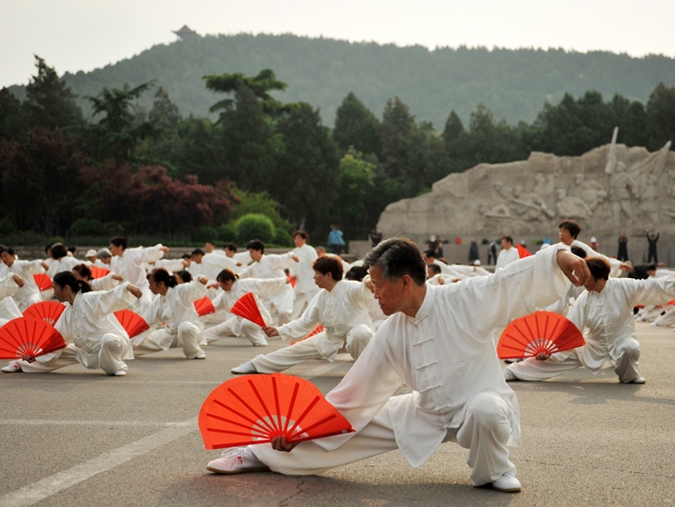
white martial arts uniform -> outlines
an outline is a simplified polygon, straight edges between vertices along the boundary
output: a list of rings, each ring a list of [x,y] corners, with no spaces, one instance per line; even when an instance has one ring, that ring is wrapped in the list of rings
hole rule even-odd
[[[212,301],[217,312],[221,311],[228,312],[236,301],[248,292],[252,292],[256,298],[263,320],[267,323],[271,322],[271,317],[265,306],[260,303],[259,297],[272,297],[288,284],[288,278],[285,276],[271,279],[255,279],[235,280],[229,291],[223,291]],[[210,343],[222,337],[229,336],[239,337],[243,335],[250,340],[254,346],[267,346],[266,336],[261,327],[248,320],[236,315],[230,315],[225,321],[204,331],[204,336],[207,342]]]
[[[510,249],[504,249],[500,250],[497,259],[496,265],[496,269],[505,267],[511,263],[519,260],[519,256],[518,249],[513,245]]]
[[[274,254],[262,256],[260,262],[254,262],[239,274],[240,279],[253,278],[261,279],[278,278],[286,275],[283,269],[291,269],[295,263],[292,252],[280,255]],[[293,312],[294,294],[293,288],[289,284],[283,287],[275,296],[268,298],[261,298],[262,303],[267,305],[268,309],[272,310],[271,305],[274,305],[278,313],[278,321],[280,325],[290,321]]]
[[[522,362],[509,365],[508,368],[518,379],[532,381],[543,380],[584,365],[596,375],[607,360],[611,361],[621,382],[631,382],[640,376],[637,368],[640,350],[636,337],[632,308],[639,303],[654,304],[664,303],[675,297],[675,276],[657,279],[637,280],[624,278],[618,279],[609,279],[601,292],[586,291],[578,298],[567,317],[582,331],[587,330],[584,335],[587,344],[571,351],[561,352],[544,361],[530,358]]]
[[[46,372],[55,370],[78,362],[90,369],[102,369],[107,375],[112,375],[121,370],[126,371],[128,367],[124,361],[134,359],[132,347],[127,333],[112,313],[129,307],[136,299],[127,289],[128,283],[124,283],[112,290],[83,293],[77,292],[72,306],[66,303],[66,308],[55,325],[68,345],[66,349],[62,349],[53,353],[38,357],[34,363],[29,363],[20,359],[19,363],[23,372]]]
[[[15,291],[13,298],[21,311],[25,310],[28,306],[41,301],[40,290],[35,281],[33,275],[37,274],[44,273],[41,260],[26,261],[24,260],[15,260],[11,267],[7,266],[6,273],[15,273],[20,275],[24,281],[24,286]]]
[[[249,446],[256,456],[274,471],[291,475],[310,475],[398,448],[414,468],[422,465],[442,442],[451,440],[470,450],[466,461],[472,469],[471,477],[475,486],[492,482],[508,472],[515,473],[515,467],[509,460],[508,443],[517,444],[520,433],[519,409],[516,396],[504,380],[491,336],[492,329],[533,311],[535,307],[552,303],[565,292],[569,283],[557,266],[555,254],[562,246],[543,251],[514,263],[490,276],[471,278],[460,283],[436,287],[427,285],[425,299],[414,318],[401,313],[393,314],[378,330],[368,346],[337,387],[325,398],[346,417],[357,432],[300,443],[289,453],[276,451],[268,444]],[[391,397],[403,381],[412,389],[414,393]]]
[[[368,277],[361,282],[345,280],[338,281],[331,291],[321,289],[300,318],[277,328],[280,337],[287,342],[297,342],[292,345],[266,355],[259,355],[251,361],[259,373],[269,373],[282,371],[307,360],[324,358],[332,362],[340,349],[345,347],[355,360],[360,356],[373,334],[371,320],[367,310],[369,302],[373,299],[372,293],[366,285]],[[304,340],[320,323],[324,327],[324,331]]]
[[[155,262],[162,258],[165,253],[161,250],[163,246],[161,243],[151,247],[145,248],[141,247],[135,248],[128,248],[123,251],[122,255],[117,256],[113,256],[109,269],[114,272],[122,276],[125,282],[129,282],[140,288],[143,294],[139,301],[140,312],[144,312],[152,301],[154,297],[149,288],[149,283],[146,277],[146,271],[143,264]]]
[[[441,274],[436,274],[432,277],[427,279],[426,282],[429,285],[433,285],[437,286],[446,284],[445,283],[445,279],[443,275]]]
[[[113,278],[114,273],[111,272],[101,278],[89,280],[89,284],[93,291],[102,291],[109,290],[113,289],[119,285],[119,282]]]
[[[59,259],[55,259],[51,258],[46,261],[50,268],[47,270],[47,274],[52,280],[55,275],[62,272],[71,271],[73,267],[83,263],[74,257],[65,256]]]
[[[155,262],[152,269],[166,269],[170,274],[186,269],[183,263],[183,259],[164,259],[164,258]]]
[[[0,277],[0,327],[4,325],[7,321],[23,316],[21,313],[12,297],[12,296],[19,287],[13,279],[13,274],[6,274]]]
[[[575,239],[569,247],[578,247],[583,249],[586,253],[587,258],[594,257],[598,257],[603,259],[610,264],[611,270],[609,276],[612,278],[617,277],[621,275],[621,271],[620,267],[622,262],[617,259],[608,257],[598,252],[593,249],[587,244]]]
[[[236,273],[240,271],[236,261],[228,257],[222,252],[215,251],[204,255],[201,260],[200,274],[208,279],[210,283],[216,283],[218,274],[224,269],[228,269],[234,273]]]
[[[158,295],[142,315],[148,325],[152,326],[165,322],[166,326],[132,338],[132,342],[138,353],[153,352],[181,346],[187,359],[204,358],[205,354],[200,345],[207,345],[203,335],[204,325],[200,320],[194,306],[195,301],[202,298],[206,295],[206,286],[196,278],[191,282],[168,288],[166,295]]]
[[[308,304],[318,293],[319,289],[314,280],[314,275],[313,264],[319,258],[315,249],[309,245],[305,244],[300,247],[296,248],[291,252],[299,258],[299,262],[291,267],[291,273],[296,276],[296,284],[294,290],[295,293],[294,306],[292,318],[294,319],[300,316],[304,309],[306,303]]]

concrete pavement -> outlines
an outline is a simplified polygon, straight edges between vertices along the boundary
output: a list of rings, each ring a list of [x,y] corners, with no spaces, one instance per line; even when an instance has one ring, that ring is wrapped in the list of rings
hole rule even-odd
[[[454,444],[443,444],[430,460],[415,471],[397,451],[328,472],[319,477],[286,477],[271,473],[219,476],[208,473],[204,465],[219,452],[205,451],[195,422],[202,402],[211,390],[231,376],[230,368],[258,354],[284,346],[276,339],[266,348],[252,348],[245,339],[223,339],[208,347],[206,361],[185,360],[178,349],[133,360],[127,377],[115,378],[74,365],[52,374],[3,374],[0,379],[0,506],[127,506],[144,505],[321,506],[488,505],[492,506],[675,505],[675,332],[637,323],[642,350],[640,370],[647,379],[646,386],[620,385],[610,367],[595,376],[581,369],[542,383],[511,383],[520,401],[522,417],[522,443],[511,453],[524,489],[518,495],[471,488],[465,450]],[[350,366],[348,356],[340,355],[337,362],[311,361],[286,372],[311,379],[324,393],[336,385]]]

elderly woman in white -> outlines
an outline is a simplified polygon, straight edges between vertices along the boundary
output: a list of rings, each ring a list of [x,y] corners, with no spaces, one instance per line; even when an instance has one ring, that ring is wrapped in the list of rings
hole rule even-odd
[[[153,270],[147,277],[151,292],[157,296],[147,309],[142,316],[151,327],[165,322],[165,326],[150,332],[134,337],[132,341],[136,351],[140,353],[158,351],[181,346],[187,359],[205,359],[205,354],[200,345],[206,344],[203,334],[204,327],[197,314],[194,305],[195,301],[205,296],[207,279],[200,275],[190,283],[178,284],[176,277],[163,268]]]
[[[253,293],[264,321],[268,323],[271,322],[271,317],[267,309],[259,302],[258,297],[272,298],[290,282],[287,276],[267,279],[258,279],[252,278],[241,280],[230,269],[224,269],[217,276],[218,285],[223,291],[212,301],[216,311],[229,312],[234,303],[248,292]],[[208,344],[222,337],[237,337],[244,336],[249,339],[254,346],[267,346],[266,336],[261,327],[248,320],[236,315],[232,315],[223,322],[204,331],[204,336]]]
[[[141,296],[141,289],[131,284],[125,283],[110,291],[91,292],[87,283],[76,279],[72,272],[61,272],[54,277],[54,293],[59,301],[67,304],[55,326],[68,344],[66,348],[37,358],[33,363],[23,360],[13,361],[1,371],[5,372],[20,371],[32,373],[49,372],[78,362],[90,369],[101,369],[108,375],[125,376],[128,368],[124,361],[134,358],[128,335],[114,316],[113,312],[127,308]]]

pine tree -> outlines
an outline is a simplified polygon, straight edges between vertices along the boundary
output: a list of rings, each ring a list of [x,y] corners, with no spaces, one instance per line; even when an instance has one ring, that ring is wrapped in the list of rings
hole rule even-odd
[[[336,113],[335,127],[333,131],[333,137],[342,153],[346,153],[352,146],[356,151],[368,154],[372,153],[381,157],[380,122],[376,117],[358,98],[354,93],[350,92],[345,98]]]

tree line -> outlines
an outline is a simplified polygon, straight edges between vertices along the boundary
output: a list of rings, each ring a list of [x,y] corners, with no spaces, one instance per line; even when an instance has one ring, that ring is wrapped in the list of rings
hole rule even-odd
[[[388,203],[430,191],[432,183],[452,172],[463,171],[481,162],[498,163],[526,159],[532,150],[577,156],[610,140],[614,126],[620,126],[619,142],[656,149],[675,137],[675,88],[658,84],[645,104],[617,95],[607,102],[598,91],[589,91],[577,98],[567,93],[558,104],[545,103],[534,122],[513,125],[497,120],[485,105],[476,106],[466,126],[454,110],[449,112],[443,131],[437,131],[430,122],[419,120],[398,96],[387,101],[380,119],[353,93],[348,93],[336,111],[334,129],[323,126],[320,111],[306,102],[281,103],[276,97],[289,87],[267,68],[252,76],[241,73],[203,76],[204,87],[215,95],[211,110],[218,118],[183,116],[162,86],[152,80],[135,87],[102,88],[98,94],[86,97],[94,116],[86,121],[72,90],[43,60],[36,56],[37,73],[26,87],[24,101],[3,88],[0,92],[0,192],[4,204],[0,212],[0,237],[21,230],[48,236],[93,236],[117,233],[169,237],[175,241],[234,240],[242,230],[251,230],[239,222],[257,213],[269,240],[278,244],[288,243],[291,229],[308,229],[316,245],[324,242],[330,224],[341,224],[348,239],[364,239]],[[137,102],[150,89],[155,97],[149,110]]]

